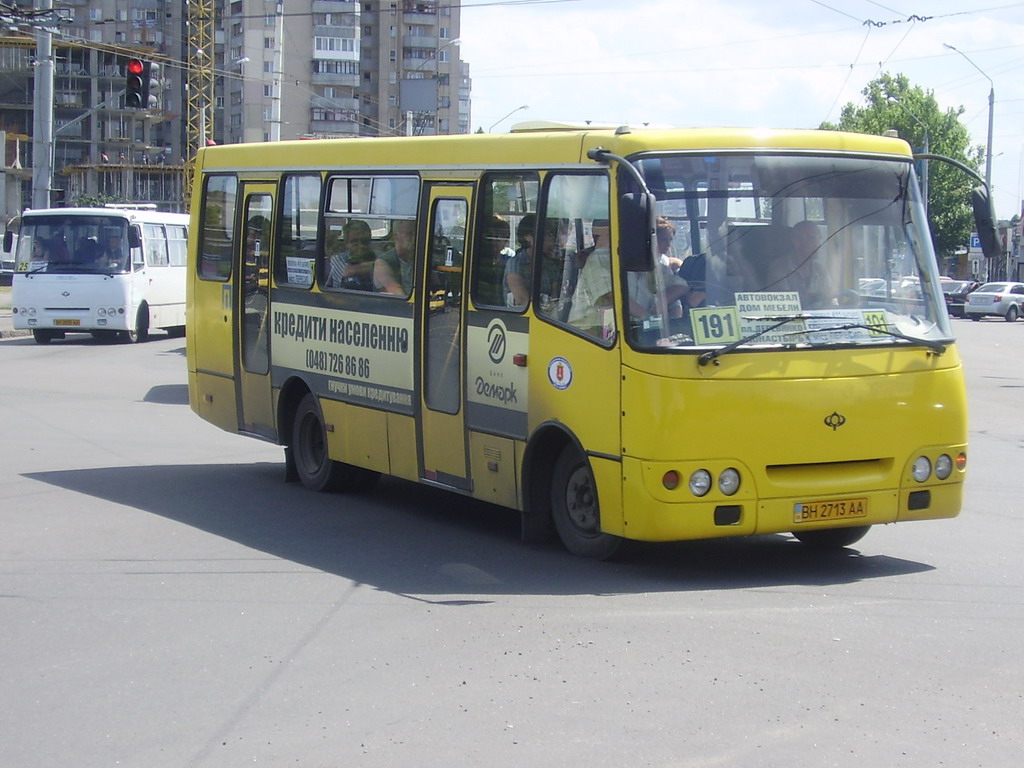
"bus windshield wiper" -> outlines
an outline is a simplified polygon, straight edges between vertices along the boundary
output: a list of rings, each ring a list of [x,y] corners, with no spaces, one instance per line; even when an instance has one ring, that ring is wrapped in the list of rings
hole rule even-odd
[[[744,345],[793,321],[805,320],[821,316],[800,313],[800,314],[773,316],[744,316],[744,320],[755,320],[772,322],[769,326],[720,348],[702,354],[698,359],[698,365],[705,366],[713,362],[717,365],[717,358],[727,354]]]
[[[913,343],[913,344],[926,347],[937,356],[943,355],[947,348],[943,343],[911,336],[890,329],[882,326],[853,322],[848,322],[837,325],[791,332],[786,334],[794,336],[822,332],[821,333],[847,330],[862,329],[867,331],[886,335]]]

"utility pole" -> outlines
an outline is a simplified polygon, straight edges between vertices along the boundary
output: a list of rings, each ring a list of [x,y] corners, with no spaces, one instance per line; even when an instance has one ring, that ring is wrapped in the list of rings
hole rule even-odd
[[[54,65],[52,53],[52,34],[49,28],[40,27],[36,29],[36,56],[34,77],[33,124],[33,162],[31,206],[36,209],[50,207],[53,172],[53,103]],[[36,8],[40,13],[53,12],[53,0],[36,0]]]
[[[270,131],[270,141],[277,142],[281,140],[281,113],[283,58],[284,29],[283,24],[283,0],[278,0],[276,5],[275,42],[275,51],[273,63],[273,74]]]

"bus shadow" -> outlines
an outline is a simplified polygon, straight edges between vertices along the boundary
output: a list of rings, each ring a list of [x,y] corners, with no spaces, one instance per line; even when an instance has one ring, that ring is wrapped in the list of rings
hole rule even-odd
[[[487,602],[490,597],[507,594],[625,594],[667,591],[729,590],[756,587],[843,584],[933,570],[931,565],[880,555],[863,555],[854,549],[817,554],[784,535],[660,544],[630,543],[621,559],[609,562],[595,562],[573,557],[556,544],[529,547],[519,541],[518,513],[397,479],[383,478],[374,491],[365,495],[317,494],[283,480],[283,464],[246,464],[121,467],[26,474],[28,478],[170,519],[263,553],[396,594],[453,605]],[[431,600],[434,595],[463,598]]]

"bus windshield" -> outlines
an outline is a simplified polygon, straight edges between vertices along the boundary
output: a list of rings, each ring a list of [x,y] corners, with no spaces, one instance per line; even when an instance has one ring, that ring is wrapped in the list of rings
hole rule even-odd
[[[118,216],[86,216],[70,215],[25,216],[22,221],[18,243],[16,272],[29,274],[48,273],[76,274],[87,273],[114,274],[128,271],[130,267],[126,219]]]
[[[849,346],[917,343],[937,349],[952,340],[935,259],[912,165],[904,160],[795,154],[645,154],[634,163],[657,198],[657,261],[649,271],[624,272],[623,283],[629,306],[628,341],[638,349],[710,347]]]

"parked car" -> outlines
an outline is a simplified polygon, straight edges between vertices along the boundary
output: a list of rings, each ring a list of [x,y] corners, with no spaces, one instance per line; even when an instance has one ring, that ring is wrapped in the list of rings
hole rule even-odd
[[[965,307],[965,315],[976,322],[986,316],[1001,316],[1008,322],[1014,322],[1024,311],[1024,283],[1016,282],[993,282],[985,284],[967,296]]]
[[[966,299],[967,295],[981,286],[980,282],[972,280],[961,280],[963,281],[942,282],[942,288],[948,313],[952,316],[957,317],[964,317]]]

